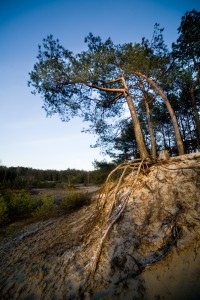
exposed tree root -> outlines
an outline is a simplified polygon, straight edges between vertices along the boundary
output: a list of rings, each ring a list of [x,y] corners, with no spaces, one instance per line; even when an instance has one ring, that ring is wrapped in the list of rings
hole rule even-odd
[[[142,160],[138,159],[132,162],[126,162],[119,165],[109,174],[100,194],[97,206],[97,208],[100,213],[104,210],[106,210],[105,221],[102,227],[102,235],[98,244],[98,247],[89,272],[82,286],[81,291],[82,293],[88,287],[97,269],[103,246],[105,240],[108,234],[112,227],[117,221],[125,210],[128,201],[138,181],[139,176],[142,172],[142,174],[148,173],[149,165],[153,163],[148,160],[144,159]],[[129,185],[129,190],[126,197],[120,198],[120,191],[125,187],[127,188]],[[118,180],[112,181],[112,176],[118,172],[121,171],[121,175],[119,176]],[[130,182],[126,182],[125,177],[132,172]],[[108,211],[106,209],[107,204],[111,206]]]
[[[108,176],[102,189],[97,202],[97,215],[103,216],[103,223],[101,227],[99,240],[95,255],[91,264],[91,266],[87,276],[81,288],[82,294],[92,283],[93,279],[99,263],[102,251],[103,246],[108,235],[110,231],[113,226],[119,219],[122,215],[130,198],[133,194],[134,190],[138,187],[138,183],[140,176],[148,175],[150,168],[153,164],[158,166],[157,172],[161,168],[171,171],[178,171],[186,169],[192,169],[196,171],[197,166],[193,168],[192,166],[188,167],[177,168],[171,169],[167,167],[168,161],[165,160],[151,161],[148,159],[137,159],[130,162],[125,162],[117,166]],[[181,233],[177,225],[177,219],[170,222],[172,228],[171,233],[171,237],[173,241],[177,240]],[[126,194],[123,193],[127,190]],[[157,261],[158,259],[154,260]]]

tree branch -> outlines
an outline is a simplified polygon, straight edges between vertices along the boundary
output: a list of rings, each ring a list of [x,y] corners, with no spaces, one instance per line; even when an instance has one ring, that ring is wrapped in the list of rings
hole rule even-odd
[[[89,84],[85,82],[83,82],[85,85],[91,88],[97,89],[102,91],[111,92],[124,93],[124,89],[120,88],[110,88],[100,87],[95,85]]]
[[[123,93],[119,93],[118,95],[113,98],[109,100],[106,101],[110,102],[113,102],[119,98],[123,95]]]

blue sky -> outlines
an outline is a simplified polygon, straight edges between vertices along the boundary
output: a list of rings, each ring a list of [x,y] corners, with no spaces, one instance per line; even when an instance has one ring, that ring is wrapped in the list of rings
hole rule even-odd
[[[89,170],[93,169],[92,163],[95,159],[100,160],[106,158],[100,154],[100,149],[93,149],[89,146],[95,143],[95,137],[81,132],[82,127],[86,126],[77,117],[68,123],[64,123],[56,116],[47,119],[42,107],[42,98],[31,94],[31,89],[27,87],[28,75],[36,61],[38,43],[41,44],[43,38],[50,34],[59,39],[61,44],[75,53],[84,49],[84,37],[91,32],[104,38],[111,37],[115,43],[134,42],[139,42],[143,36],[151,38],[153,27],[156,22],[165,28],[164,37],[169,46],[177,37],[177,29],[185,12],[193,9],[200,10],[200,0],[118,0],[39,0],[0,0],[0,7],[0,140],[0,161],[2,165],[11,166],[21,166],[42,169],[55,169],[60,170],[72,168]]]

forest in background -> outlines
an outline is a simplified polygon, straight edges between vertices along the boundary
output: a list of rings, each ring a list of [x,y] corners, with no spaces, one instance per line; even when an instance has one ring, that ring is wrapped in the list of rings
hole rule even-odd
[[[0,166],[0,185],[1,189],[4,188],[22,189],[39,188],[64,188],[71,187],[75,185],[79,185],[102,184],[108,174],[114,167],[114,163],[99,162],[95,161],[94,165],[96,170],[90,171],[79,170],[73,169],[69,169],[59,171],[57,170],[44,170],[36,169],[25,167],[12,167]]]
[[[60,171],[54,170],[44,170],[22,167],[12,167],[0,166],[0,225],[4,225],[0,231],[0,233],[4,234],[8,231],[10,232],[9,226],[8,229],[3,227],[20,220],[30,220],[33,222],[39,219],[46,219],[51,217],[55,217],[72,212],[87,204],[91,203],[95,190],[97,190],[105,180],[109,172],[114,168],[114,164],[103,162],[95,162],[94,165],[97,169],[93,171],[86,171],[82,170],[70,169]],[[11,225],[11,231],[14,229]]]

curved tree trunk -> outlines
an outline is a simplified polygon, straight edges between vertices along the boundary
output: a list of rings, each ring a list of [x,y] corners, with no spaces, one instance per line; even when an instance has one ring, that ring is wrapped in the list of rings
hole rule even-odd
[[[124,94],[125,96],[126,101],[128,105],[129,110],[131,114],[132,122],[133,120],[134,129],[137,145],[139,149],[141,159],[144,159],[149,157],[149,155],[146,146],[144,142],[143,134],[141,129],[140,122],[137,115],[132,97],[131,96],[129,93],[128,88],[127,86],[124,78],[122,78],[122,80],[125,90]]]
[[[154,86],[157,91],[163,99],[164,100],[167,107],[169,113],[171,117],[174,129],[174,131],[176,139],[177,146],[179,154],[179,155],[183,155],[185,153],[184,148],[184,147],[180,131],[177,119],[173,109],[167,97],[163,91],[156,85]]]
[[[145,79],[158,93],[161,96],[165,103],[167,107],[169,113],[171,117],[174,129],[179,155],[183,155],[185,153],[182,139],[179,128],[176,116],[172,107],[167,97],[163,91],[153,80],[149,78],[145,75],[139,72],[135,72],[135,74]]]
[[[141,159],[149,158],[149,155],[145,144],[144,141],[143,135],[140,124],[134,104],[133,100],[130,94],[125,80],[124,77],[122,77],[106,82],[103,84],[117,83],[115,82],[121,81],[123,85],[123,88],[111,88],[103,87],[95,85],[92,85],[86,82],[83,83],[89,87],[97,89],[103,91],[111,92],[115,92],[119,94],[115,97],[109,102],[114,102],[115,101],[124,94],[124,96],[128,105],[129,110],[130,112],[134,127],[135,136]]]

